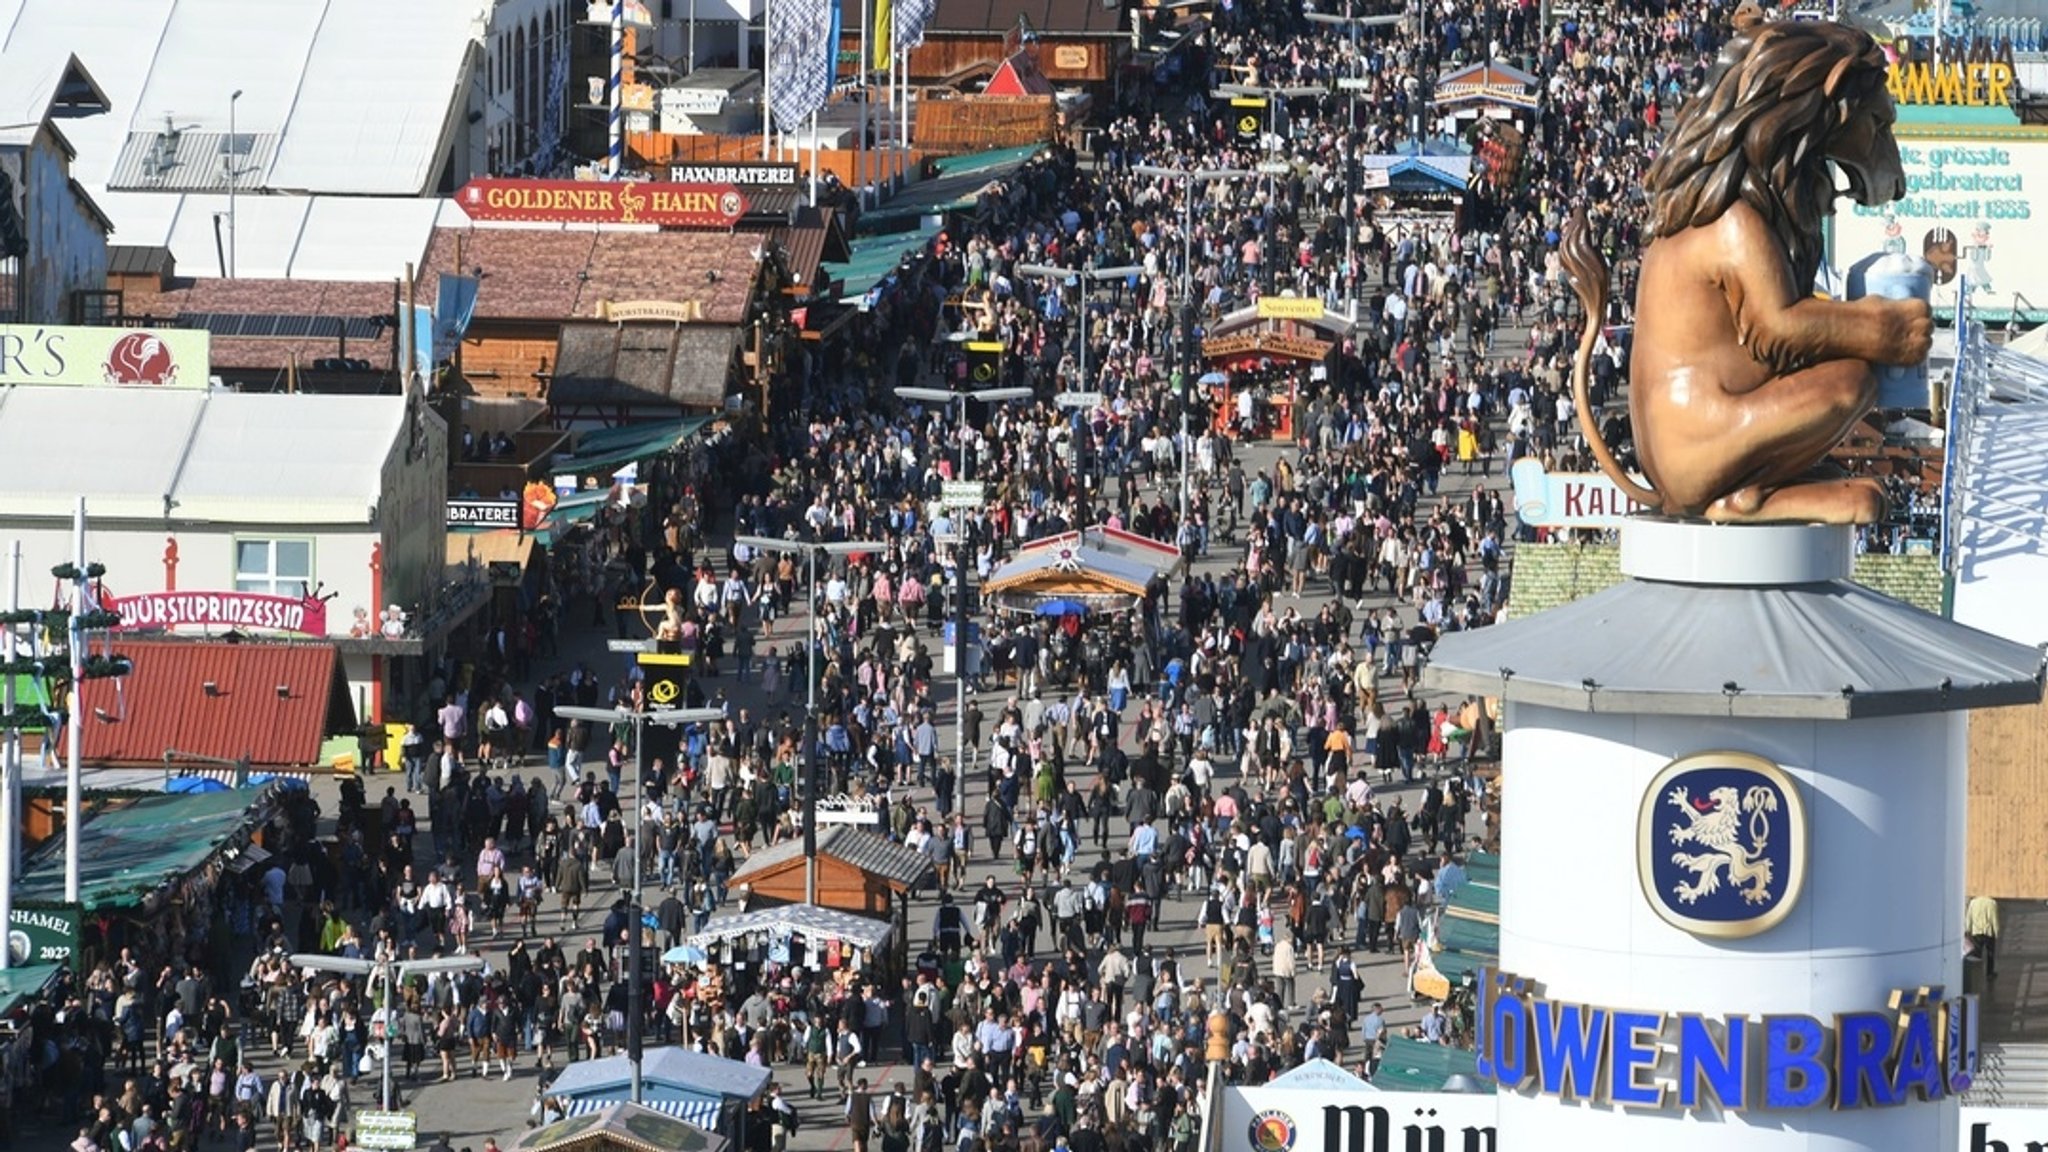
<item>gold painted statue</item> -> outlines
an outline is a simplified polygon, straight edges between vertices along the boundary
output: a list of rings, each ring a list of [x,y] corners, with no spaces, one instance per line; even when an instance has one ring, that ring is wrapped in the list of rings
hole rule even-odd
[[[1679,114],[1645,181],[1653,213],[1638,288],[1629,400],[1636,456],[1648,489],[1622,468],[1601,436],[1588,401],[1588,368],[1608,300],[1609,274],[1580,213],[1567,227],[1560,255],[1588,317],[1574,366],[1573,385],[1580,426],[1604,472],[1636,501],[1666,515],[1730,522],[1868,523],[1882,517],[1886,500],[1876,479],[1822,476],[1817,470],[1832,447],[1873,409],[1878,392],[1873,366],[1924,363],[1933,332],[1926,302],[1869,298],[1845,302],[1814,297],[1814,279],[1823,258],[1822,226],[1837,194],[1832,161],[1858,203],[1875,206],[1901,197],[1905,189],[1883,52],[1866,32],[1831,22],[1756,22],[1752,15],[1728,43],[1702,88]]]

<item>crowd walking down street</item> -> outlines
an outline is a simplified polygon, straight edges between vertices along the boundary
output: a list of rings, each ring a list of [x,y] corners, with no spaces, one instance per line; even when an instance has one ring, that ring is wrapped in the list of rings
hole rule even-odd
[[[568,1106],[549,1086],[564,1066],[621,1052],[635,1010],[649,1038],[769,1069],[774,1088],[747,1108],[749,1149],[1192,1151],[1204,1106],[1206,1021],[1229,1019],[1228,1081],[1253,1084],[1319,1056],[1370,1076],[1389,1036],[1457,1045],[1468,1029],[1457,1008],[1413,995],[1410,980],[1433,918],[1468,880],[1463,857],[1499,835],[1488,814],[1496,718],[1483,700],[1426,696],[1418,679],[1437,637],[1500,618],[1521,528],[1503,497],[1507,465],[1527,455],[1568,471],[1581,459],[1567,376],[1579,321],[1555,253],[1567,212],[1583,207],[1622,284],[1609,320],[1623,332],[1644,208],[1637,190],[1662,120],[1704,72],[1725,32],[1723,14],[1702,2],[1621,0],[1543,26],[1534,0],[1424,0],[1369,28],[1306,19],[1300,4],[1219,4],[1199,45],[1100,113],[1085,145],[1057,143],[1018,173],[993,209],[939,237],[920,280],[877,302],[862,339],[798,362],[766,432],[637,508],[610,511],[581,550],[558,547],[543,590],[495,625],[474,659],[447,662],[412,705],[399,764],[288,797],[271,858],[230,901],[231,940],[191,929],[170,954],[109,956],[33,1022],[35,1103],[16,1115],[83,1152],[340,1147],[387,1070],[425,1137],[480,1149]],[[881,833],[931,863],[900,921],[902,959],[799,945],[745,955],[683,946],[750,897],[734,876],[752,856],[800,837],[804,788],[854,800]],[[1538,93],[1516,160],[1449,212],[1413,212],[1359,189],[1352,161],[1466,131],[1429,98],[1442,73],[1481,60],[1518,61]],[[1041,616],[970,605],[981,632],[962,676],[947,671],[944,640],[964,568],[976,587],[1031,540],[1098,525],[1167,541],[1181,556],[1118,609]],[[1205,364],[1193,338],[1262,297],[1318,298],[1348,321],[1322,361]],[[632,724],[569,719],[561,708],[650,708],[648,674],[606,641],[646,635],[693,660],[684,703],[720,714],[639,750]],[[1035,398],[988,406],[902,399],[893,389],[948,385],[956,333],[1003,344],[1002,378]],[[1208,93],[1220,83],[1327,93],[1285,98],[1256,142],[1230,126]],[[391,962],[475,956],[474,969],[343,976],[294,963],[306,953]],[[627,938],[642,930],[659,957],[642,996],[629,995]],[[1595,349],[1596,403],[1608,399],[1627,356],[1621,334]],[[737,542],[742,536],[869,546],[806,556]],[[986,484],[983,506],[940,507],[946,481]],[[663,607],[644,615],[616,605],[644,585]],[[651,927],[635,924],[628,896],[638,874]]]

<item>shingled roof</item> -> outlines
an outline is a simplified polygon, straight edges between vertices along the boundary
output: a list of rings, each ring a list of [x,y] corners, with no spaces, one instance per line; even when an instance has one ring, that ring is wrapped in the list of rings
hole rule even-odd
[[[818,838],[818,855],[833,857],[868,874],[905,888],[915,885],[932,871],[931,862],[924,855],[872,832],[842,824],[821,828]],[[773,871],[791,861],[803,859],[802,839],[792,839],[754,853],[735,871],[728,883],[733,886],[746,883],[749,877]]]
[[[602,318],[599,305],[631,301],[662,301],[702,307],[695,323],[733,326],[744,322],[763,241],[759,233],[667,232],[483,228],[435,230],[417,283],[420,299],[431,299],[441,273],[457,273],[457,241],[461,241],[460,273],[482,275],[475,315],[480,320],[553,321]]]

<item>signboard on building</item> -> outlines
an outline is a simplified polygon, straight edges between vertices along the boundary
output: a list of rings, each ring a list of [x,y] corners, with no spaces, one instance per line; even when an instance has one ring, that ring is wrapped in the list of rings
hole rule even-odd
[[[373,1152],[409,1152],[417,1146],[417,1122],[415,1113],[403,1111],[366,1111],[357,1114],[355,1118],[355,1146]]]
[[[10,966],[57,963],[75,967],[79,959],[80,913],[76,905],[57,905],[45,907],[25,907],[17,904],[11,910],[7,942]]]
[[[1540,459],[1525,456],[1514,463],[1510,470],[1516,516],[1527,526],[1567,528],[1610,528],[1619,526],[1626,516],[1642,509],[1603,473],[1547,473]]]
[[[452,527],[521,528],[521,502],[516,500],[450,499],[446,502],[446,523]]]
[[[1839,200],[1834,225],[1834,266],[1846,272],[1868,256],[1881,253],[1909,253],[1952,268],[1956,275],[1934,287],[1932,301],[1937,311],[1953,310],[1959,286],[1968,286],[1973,314],[1989,319],[2002,318],[2017,308],[2024,314],[2048,309],[2048,263],[2032,257],[2024,241],[2048,211],[2048,136],[2014,134],[2003,137],[1944,138],[1900,135],[1899,145],[1907,192],[1901,200],[1871,208]]]
[[[578,224],[642,224],[681,228],[728,228],[748,211],[746,198],[730,183],[666,183],[480,178],[469,182],[457,193],[457,201],[472,220]]]
[[[1393,1152],[1413,1148],[1441,1149],[1445,1152],[1517,1152],[1517,1145],[1497,1132],[1497,1096],[1443,1092],[1281,1089],[1228,1087],[1223,1090],[1216,1152]],[[1959,1108],[1959,1139],[1953,1146],[1968,1152],[2023,1152],[2031,1147],[2048,1147],[2048,1108],[1974,1106],[1966,1103]]]
[[[0,385],[115,386],[201,389],[207,387],[209,375],[210,335],[206,330],[23,325],[0,325]]]
[[[798,166],[789,163],[684,163],[671,165],[669,179],[677,184],[732,185],[741,188],[795,188],[800,180]]]
[[[941,499],[941,507],[951,509],[977,508],[984,506],[987,502],[985,485],[978,481],[947,481],[942,484]]]
[[[167,630],[191,626],[223,630],[260,629],[312,635],[327,635],[326,602],[314,597],[292,597],[240,592],[195,592],[165,591],[109,598],[108,607],[122,616],[119,628]]]
[[[1324,307],[1320,298],[1310,298],[1275,296],[1265,296],[1257,300],[1256,315],[1262,319],[1320,320],[1324,314]]]

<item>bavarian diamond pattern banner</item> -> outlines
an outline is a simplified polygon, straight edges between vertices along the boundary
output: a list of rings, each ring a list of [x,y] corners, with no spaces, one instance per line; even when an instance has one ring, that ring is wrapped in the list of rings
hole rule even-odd
[[[832,35],[834,7],[831,0],[774,0],[769,9],[769,103],[778,129],[792,133],[826,103],[836,65],[837,45]]]
[[[893,0],[892,15],[892,37],[897,51],[907,51],[923,44],[926,30],[935,12],[936,0]]]

